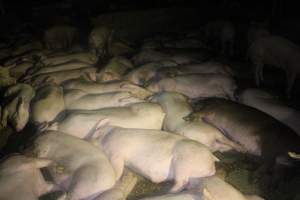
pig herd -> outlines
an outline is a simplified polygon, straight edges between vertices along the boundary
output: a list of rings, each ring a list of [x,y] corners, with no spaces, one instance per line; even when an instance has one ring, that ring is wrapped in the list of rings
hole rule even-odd
[[[222,154],[230,151],[245,155],[253,156],[264,164],[264,170],[272,174],[271,187],[275,187],[284,173],[280,173],[297,166],[300,152],[300,112],[288,106],[270,92],[257,88],[241,89],[237,82],[239,75],[231,64],[216,60],[215,51],[225,57],[232,57],[236,52],[235,43],[236,33],[234,25],[229,21],[219,20],[207,24],[198,31],[186,31],[175,36],[167,36],[160,34],[143,40],[138,47],[116,37],[117,32],[104,26],[94,28],[89,35],[87,49],[78,45],[79,31],[71,25],[58,25],[45,30],[44,41],[38,41],[32,36],[22,35],[13,41],[0,43],[2,65],[0,69],[1,103],[0,127],[2,136],[4,130],[11,129],[14,134],[25,134],[29,126],[32,133],[18,153],[6,155],[0,164],[0,200],[33,200],[59,190],[61,195],[54,199],[79,200],[126,200],[137,183],[137,174],[156,184],[170,180],[172,184],[168,190],[142,199],[150,200],[258,200],[262,198],[253,194],[243,194],[217,173],[216,164],[223,161],[214,153]],[[287,79],[286,96],[290,96],[300,68],[300,48],[283,37],[272,35],[265,27],[253,25],[249,28],[247,58],[253,65],[255,81],[258,86],[263,80],[263,66],[268,65],[281,68],[285,71]],[[0,136],[2,147],[9,144],[7,138]],[[46,179],[41,169],[46,170],[51,179]]]

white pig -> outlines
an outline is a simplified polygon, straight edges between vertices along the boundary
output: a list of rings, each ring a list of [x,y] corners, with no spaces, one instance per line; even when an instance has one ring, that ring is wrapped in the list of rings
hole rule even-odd
[[[261,81],[263,81],[263,69],[264,65],[269,65],[283,69],[285,73],[287,82],[286,95],[290,96],[295,82],[298,74],[300,73],[300,65],[299,67],[300,59],[300,50],[298,46],[290,41],[282,37],[276,36],[272,36],[268,37],[264,37],[256,40],[252,44],[248,50],[248,57],[253,64],[255,68],[255,76],[256,84],[260,85]]]
[[[46,131],[34,141],[32,151],[37,157],[54,160],[58,165],[49,168],[50,173],[53,178],[55,183],[67,191],[66,194],[65,199],[70,200],[83,200],[81,199],[89,200],[94,198],[103,192],[113,187],[117,179],[113,168],[108,159],[100,148],[94,144],[60,132],[52,131]]]
[[[45,181],[41,172],[39,168],[47,167],[53,163],[51,160],[38,158],[28,157],[21,155],[12,155],[0,163],[0,199],[3,200],[38,200],[40,196],[49,192],[54,188],[54,185]]]
[[[186,122],[183,118],[193,112],[193,108],[189,105],[187,97],[181,94],[174,92],[162,92],[164,93],[157,94],[151,97],[151,101],[155,102],[160,104],[166,114],[163,125],[164,130],[170,131],[182,135],[186,137],[197,141],[205,145],[212,151],[227,151],[233,149],[241,151],[241,147],[237,144],[231,141],[227,138],[216,128],[202,121],[192,122]]]
[[[97,94],[115,92],[130,92],[134,96],[138,98],[143,99],[148,97],[152,95],[153,93],[143,88],[133,84],[128,81],[116,81],[100,83],[98,82],[93,82],[79,78],[80,79],[75,79],[68,81],[67,82],[63,84],[63,86],[65,90],[72,89],[78,89],[90,94]]]
[[[96,125],[99,120],[106,118],[110,119],[112,125],[128,128],[158,129],[158,130],[162,128],[163,121],[165,114],[159,105],[154,103],[136,103],[124,107],[106,108],[95,110],[88,111],[82,110],[74,111],[70,111],[65,118],[65,119],[52,125],[47,129],[61,131],[75,136],[81,138],[86,138],[91,136],[89,132]]]
[[[127,74],[125,75],[124,79],[127,80],[128,80],[135,84],[139,85],[143,85],[146,83],[155,76],[155,74],[156,70],[162,67],[173,67],[179,65],[172,61],[164,60],[166,61],[154,62],[149,63],[139,66],[138,68],[134,69]]]
[[[6,128],[8,122],[11,124],[14,129],[18,132],[22,130],[26,125],[29,119],[29,111],[30,103],[35,94],[34,90],[30,85],[26,84],[17,84],[15,85],[10,87],[5,91],[4,96],[4,104],[2,108],[1,125]]]
[[[153,92],[171,91],[181,93],[191,98],[219,97],[223,98],[227,98],[235,100],[234,93],[237,87],[234,80],[231,77],[218,74],[193,74],[189,75],[184,75],[178,76],[171,78],[164,78],[158,81],[154,81],[146,88]]]
[[[244,104],[255,108],[259,110],[268,114],[286,125],[292,129],[300,136],[300,126],[299,122],[300,118],[300,112],[286,105],[271,94],[265,91],[257,89],[251,88],[252,89],[247,89],[240,94],[239,97],[239,101]]]
[[[96,198],[93,200],[126,200],[127,198],[127,197],[133,189],[137,182],[137,175],[131,171],[127,169],[125,169],[122,176],[112,189],[106,191]]]
[[[178,192],[185,188],[191,180],[198,182],[200,178],[213,175],[215,172],[215,162],[219,160],[202,144],[192,140],[187,139],[182,136],[158,130],[132,129],[127,129],[118,127],[108,126],[103,127],[97,128],[99,134],[98,138],[106,154],[110,160],[116,172],[117,177],[120,177],[125,166],[131,169],[154,182],[154,183],[158,183],[169,180],[173,180],[176,181],[170,191],[173,192]]]
[[[78,52],[80,53],[65,54],[67,55],[51,56],[42,58],[41,62],[45,64],[43,65],[56,65],[69,62],[72,61],[80,61],[92,65],[96,63],[98,59],[97,56],[91,53],[87,52]]]
[[[70,91],[65,95],[66,109],[73,110],[94,110],[109,107],[117,107],[124,106],[128,104],[133,103],[143,102],[143,100],[134,97],[128,92],[115,92],[99,94],[85,94],[80,90],[73,90],[71,91]],[[71,96],[73,97],[77,96],[79,98],[71,98]],[[83,94],[82,96],[80,95]]]
[[[58,114],[64,110],[65,106],[64,104],[63,91],[62,87],[54,85],[48,85],[38,89],[36,95],[33,99],[31,103],[31,119],[33,123],[39,125],[37,124],[47,123],[52,121],[56,118]]]

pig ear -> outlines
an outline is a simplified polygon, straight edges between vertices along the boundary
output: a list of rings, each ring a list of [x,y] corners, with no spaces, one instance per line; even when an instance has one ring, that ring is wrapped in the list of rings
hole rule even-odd
[[[37,167],[37,168],[41,168],[46,167],[53,163],[55,161],[52,160],[39,158],[35,158],[34,161]]]

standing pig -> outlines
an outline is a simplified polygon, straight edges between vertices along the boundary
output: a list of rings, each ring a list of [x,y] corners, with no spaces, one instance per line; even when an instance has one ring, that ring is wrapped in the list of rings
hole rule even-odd
[[[260,83],[264,80],[263,75],[263,69],[264,65],[269,65],[283,69],[285,73],[287,82],[286,94],[290,97],[292,90],[298,74],[300,73],[300,65],[299,67],[300,59],[300,51],[298,46],[286,39],[282,37],[276,36],[269,36],[271,37],[266,37],[258,39],[249,47],[247,55],[250,60],[253,64],[255,69],[255,77],[256,85],[260,85]]]
[[[220,47],[223,55],[228,55],[232,56],[234,52],[235,29],[234,25],[230,21],[222,20],[218,20],[210,22],[209,23],[205,25],[204,30],[205,31],[205,35],[208,41],[215,41],[214,47]]]
[[[31,106],[31,119],[34,124],[39,125],[44,123],[48,123],[52,121],[57,117],[59,113],[63,111],[65,106],[64,105],[63,91],[62,87],[54,85],[48,85],[38,89],[36,95],[32,101]]]
[[[162,126],[165,114],[161,108],[158,104],[150,103],[136,103],[124,107],[106,108],[95,110],[88,111],[86,110],[70,111],[63,120],[52,125],[47,129],[61,131],[75,136],[81,138],[86,138],[90,136],[89,131],[96,125],[99,120],[106,118],[110,119],[112,125],[118,126],[126,128],[134,128],[153,129],[160,130]]]
[[[34,154],[39,158],[54,160],[58,165],[49,168],[50,173],[53,178],[55,183],[67,191],[66,198],[64,199],[71,200],[92,199],[94,198],[103,192],[113,187],[117,179],[113,168],[108,159],[99,147],[91,143],[66,134],[60,132],[50,131],[45,132],[34,141],[32,152]]]
[[[195,122],[186,122],[183,118],[193,112],[192,108],[188,102],[188,98],[181,94],[173,92],[165,92],[154,95],[151,99],[152,102],[155,102],[160,104],[166,114],[163,125],[164,130],[170,131],[184,136],[188,138],[199,142],[205,145],[212,151],[227,151],[232,149],[241,150],[242,148],[237,144],[231,141],[227,138],[216,128],[200,120]]]
[[[122,75],[124,75],[128,70],[129,69],[133,68],[133,66],[130,60],[126,59],[125,57],[121,57],[119,56],[120,57],[115,57],[110,60],[107,65],[105,65],[103,69],[100,70],[100,73],[98,77],[97,76],[97,81],[103,82],[108,81],[116,80],[120,80],[122,79]]]
[[[212,98],[200,101],[199,101],[195,109],[197,111],[184,118],[187,120],[203,120],[216,127],[229,137],[229,138],[243,146],[247,153],[259,157],[263,159],[265,163],[274,167],[274,163],[276,159],[276,164],[282,164],[280,161],[288,159],[288,152],[300,152],[300,139],[298,135],[290,129],[275,119],[264,113],[250,107],[227,100]],[[277,148],[273,148],[275,144]]]
[[[239,96],[239,101],[244,104],[255,108],[259,110],[268,114],[281,122],[289,127],[293,130],[300,136],[300,126],[299,122],[300,118],[300,112],[290,107],[289,107],[282,102],[279,101],[276,97],[269,93],[265,91],[257,89],[246,89],[246,90],[242,92]]]
[[[33,88],[29,85],[25,84],[17,84],[15,85],[10,87],[5,91],[4,96],[4,104],[2,108],[2,110],[1,123],[2,127],[6,127],[8,122],[11,124],[14,129],[18,132],[22,130],[26,125],[29,119],[29,111],[30,103],[35,94],[35,92]]]
[[[75,27],[67,25],[57,25],[59,26],[54,26],[50,28],[45,31],[44,40],[46,47],[51,50],[64,50],[73,47],[79,38],[79,33],[78,31]]]
[[[118,107],[133,103],[143,102],[143,100],[134,97],[128,92],[115,92],[99,94],[87,94],[83,92],[80,90],[71,90],[66,93],[65,97],[66,109],[71,110],[94,110],[109,107]],[[77,96],[78,98],[75,97]]]
[[[166,91],[182,93],[190,98],[216,97],[235,99],[234,94],[237,87],[233,79],[230,77],[218,74],[193,74],[189,75],[184,75],[178,76],[171,78],[164,78],[158,81],[153,82],[146,88],[153,92],[159,92]]]
[[[109,52],[109,48],[112,42],[113,32],[114,31],[110,29],[107,27],[102,26],[98,27],[95,27],[91,32],[89,36],[89,46],[91,50],[95,51],[95,55],[96,55],[102,58],[108,56]]]
[[[49,192],[54,188],[54,185],[45,181],[41,172],[40,168],[46,167],[52,164],[52,160],[37,158],[33,158],[20,155],[12,155],[0,163],[0,199],[3,200],[38,200],[40,196]]]
[[[98,129],[99,139],[107,156],[108,156],[116,172],[117,177],[120,177],[123,171],[125,165],[129,168],[151,180],[152,182],[157,183],[169,180],[173,180],[176,181],[170,191],[173,192],[178,192],[185,188],[192,178],[195,181],[203,177],[210,176],[215,173],[215,162],[219,160],[203,145],[192,140],[187,139],[182,136],[157,130],[133,129],[129,129],[107,126],[106,127]]]

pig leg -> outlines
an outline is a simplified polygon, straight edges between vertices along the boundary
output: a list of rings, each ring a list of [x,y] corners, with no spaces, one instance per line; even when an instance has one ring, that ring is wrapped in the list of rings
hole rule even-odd
[[[255,68],[255,77],[256,85],[259,86],[261,81],[263,81],[263,63],[259,62],[257,62],[254,64]]]
[[[174,172],[174,179],[175,183],[174,184],[170,190],[169,192],[174,193],[175,193],[179,192],[183,190],[187,184],[189,180],[189,176],[187,170],[188,169],[186,165],[183,163],[187,162],[182,159],[175,159],[177,158],[173,159],[172,164],[171,170]]]
[[[76,171],[73,176],[70,187],[69,186],[69,191],[67,194],[67,199],[73,200],[74,199],[83,199],[87,197],[86,194],[94,195],[96,191],[97,191],[101,188],[98,188],[98,184],[96,184],[98,181],[98,170],[96,167],[92,166],[84,166]]]
[[[113,156],[108,156],[110,159],[110,161],[114,169],[116,176],[116,180],[120,180],[118,179],[122,176],[124,168],[125,162],[124,164],[124,159],[119,156],[115,155],[111,155]]]
[[[291,94],[295,80],[296,80],[297,74],[295,72],[288,70],[287,69],[286,76],[287,82],[287,86],[286,93],[289,99],[291,96]]]

